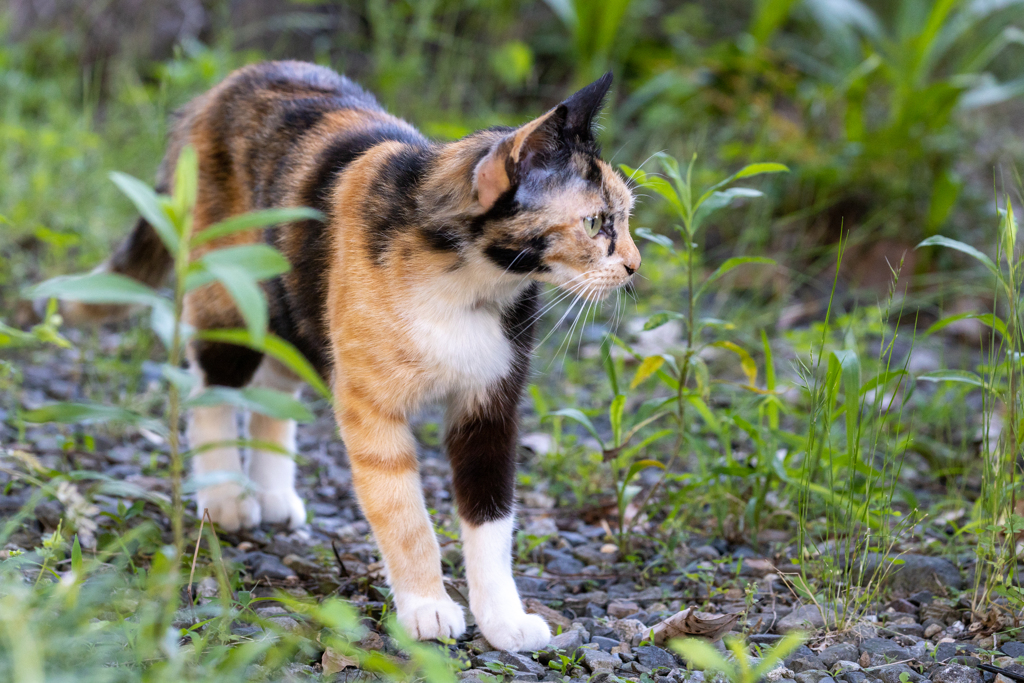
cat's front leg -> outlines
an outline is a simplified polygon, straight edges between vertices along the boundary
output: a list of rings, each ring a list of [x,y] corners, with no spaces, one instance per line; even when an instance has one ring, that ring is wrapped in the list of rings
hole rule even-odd
[[[507,651],[529,651],[539,649],[549,642],[551,635],[546,623],[540,616],[525,613],[512,573],[512,538],[514,527],[515,448],[517,433],[517,406],[518,392],[514,386],[506,386],[481,407],[459,411],[449,421],[446,438],[460,518],[464,558],[470,594],[470,608],[483,635],[492,646]]]
[[[444,589],[439,548],[424,500],[416,456],[415,441],[404,418],[383,412],[363,391],[337,390],[337,417],[350,461],[355,491],[384,559],[400,624],[414,637],[421,640],[458,637],[465,632],[465,618],[461,608],[449,597]]]

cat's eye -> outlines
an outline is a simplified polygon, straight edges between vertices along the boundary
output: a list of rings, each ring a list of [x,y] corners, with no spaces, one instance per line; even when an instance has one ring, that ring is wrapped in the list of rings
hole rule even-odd
[[[595,237],[602,227],[598,217],[590,216],[583,219],[583,224],[587,234],[591,237]]]

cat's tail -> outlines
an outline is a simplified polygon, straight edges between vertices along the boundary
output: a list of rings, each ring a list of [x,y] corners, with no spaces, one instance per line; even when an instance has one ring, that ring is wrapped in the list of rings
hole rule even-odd
[[[160,287],[172,270],[173,263],[171,255],[155,230],[144,218],[139,217],[129,235],[106,261],[96,268],[94,272],[105,272],[125,275],[151,287]],[[59,311],[65,322],[72,325],[92,324],[123,319],[131,312],[133,306],[114,304],[100,304],[62,300]],[[46,302],[37,302],[36,307],[45,309]]]

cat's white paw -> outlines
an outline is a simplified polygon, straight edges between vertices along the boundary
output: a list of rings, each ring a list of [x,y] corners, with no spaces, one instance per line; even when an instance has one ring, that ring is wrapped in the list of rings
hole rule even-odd
[[[307,520],[305,505],[294,489],[289,488],[258,492],[257,497],[262,514],[262,521],[275,524],[287,522],[289,527],[293,529],[305,524]]]
[[[398,621],[407,632],[418,640],[426,640],[442,638],[458,638],[466,631],[465,620],[462,608],[447,596],[442,599],[437,599],[414,596],[396,597],[397,613]]]
[[[254,498],[247,494],[240,485],[233,483],[226,483],[200,489],[197,494],[197,507],[198,515],[202,517],[204,509],[208,510],[212,521],[227,531],[236,531],[242,528],[251,528],[259,525],[261,520],[260,505]]]
[[[505,613],[494,612],[486,618],[477,617],[477,624],[487,641],[495,648],[506,651],[534,651],[546,646],[552,637],[547,623],[538,615],[524,613],[521,609],[509,610]]]

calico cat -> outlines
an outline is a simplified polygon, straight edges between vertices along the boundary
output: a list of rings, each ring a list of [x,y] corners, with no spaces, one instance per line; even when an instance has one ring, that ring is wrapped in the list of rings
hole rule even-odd
[[[459,636],[466,629],[462,610],[444,591],[438,547],[421,491],[415,442],[406,419],[425,402],[442,402],[446,407],[445,437],[461,528],[471,608],[482,633],[493,646],[506,650],[537,649],[551,636],[542,618],[524,613],[511,572],[517,408],[527,376],[542,283],[550,283],[592,301],[629,282],[641,263],[627,226],[633,198],[624,180],[601,159],[593,128],[611,82],[610,73],[524,126],[483,130],[451,143],[430,142],[408,123],[385,112],[370,94],[330,69],[299,62],[271,62],[245,67],[187,105],[177,116],[158,178],[158,191],[169,192],[176,158],[185,144],[193,144],[200,160],[195,230],[237,214],[272,207],[310,206],[324,213],[325,221],[308,220],[213,240],[206,249],[264,240],[287,256],[292,270],[264,284],[270,307],[270,331],[295,345],[333,386],[338,425],[350,460],[355,491],[385,561],[400,623],[418,639]],[[267,522],[305,523],[307,513],[295,489],[292,459],[256,449],[245,472],[259,492],[249,498],[237,483],[222,483],[199,490],[197,506],[228,531]],[[295,393],[300,381],[280,364],[248,348],[202,341],[190,345],[187,358],[204,386],[262,386]],[[155,286],[168,275],[172,260],[152,228],[143,219],[104,267]],[[199,329],[244,327],[227,291],[213,283],[187,295],[185,320]],[[227,406],[194,408],[187,427],[191,447],[238,440],[235,413]],[[249,437],[295,451],[295,423],[252,414]],[[214,447],[193,458],[195,473],[244,472],[237,447]],[[72,320],[112,314],[108,307],[80,306],[64,311]]]

